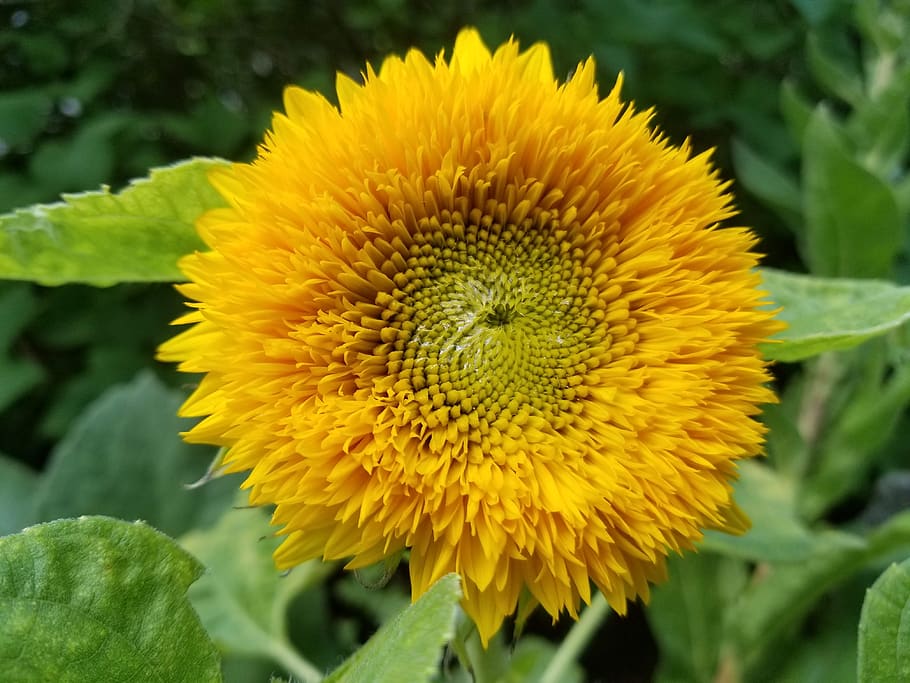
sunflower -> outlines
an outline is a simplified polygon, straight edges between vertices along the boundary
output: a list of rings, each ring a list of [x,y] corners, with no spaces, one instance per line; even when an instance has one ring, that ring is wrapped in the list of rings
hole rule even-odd
[[[475,30],[463,30],[448,61],[442,53],[432,62],[416,50],[384,61],[378,73],[367,65],[362,84],[338,75],[338,109],[319,95],[291,86],[255,161],[216,171],[210,179],[230,205],[205,214],[196,226],[210,250],[181,260],[189,282],[178,287],[194,310],[176,322],[193,325],[163,345],[159,356],[203,377],[181,413],[203,418],[184,438],[224,447],[222,465],[229,472],[246,472],[251,504],[274,506],[273,520],[285,538],[274,558],[281,569],[318,556],[358,569],[408,549],[413,598],[453,570],[462,576],[465,607],[486,643],[525,592],[551,615],[576,615],[594,583],[618,612],[665,575],[666,554],[692,547],[707,527],[742,532],[748,523],[730,498],[736,460],[760,453],[764,430],[755,418],[761,404],[774,399],[757,345],[779,329],[760,292],[755,239],[746,228],[718,226],[735,211],[707,155],[674,146],[649,126],[650,114],[621,102],[619,81],[604,100],[598,96],[592,59],[580,64],[565,84],[556,82],[546,44],[523,51],[511,40],[491,54]]]

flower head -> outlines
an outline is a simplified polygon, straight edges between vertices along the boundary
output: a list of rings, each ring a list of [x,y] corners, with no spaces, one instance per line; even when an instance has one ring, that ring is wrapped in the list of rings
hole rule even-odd
[[[285,536],[275,560],[283,568],[320,556],[360,568],[407,548],[415,598],[448,571],[462,575],[465,607],[486,641],[514,609],[524,588],[554,617],[589,600],[592,580],[618,611],[663,576],[666,553],[692,547],[706,527],[741,531],[745,522],[730,498],[736,460],[760,452],[763,430],[753,416],[773,397],[757,346],[778,328],[762,301],[752,236],[746,229],[717,227],[734,212],[708,157],[672,145],[649,128],[649,116],[621,103],[618,83],[603,101],[597,94],[592,60],[581,63],[566,84],[556,82],[545,44],[521,52],[512,40],[491,54],[475,31],[464,30],[450,59],[430,61],[416,51],[386,60],[377,74],[367,66],[363,84],[338,76],[339,110],[317,94],[292,87],[256,160],[214,174],[212,180],[231,206],[206,213],[197,226],[211,251],[189,255],[180,263],[190,282],[180,287],[195,309],[178,322],[194,324],[161,347],[161,357],[204,376],[181,414],[204,417],[185,438],[226,447],[223,463],[229,471],[248,471],[251,504],[274,504],[274,522]]]

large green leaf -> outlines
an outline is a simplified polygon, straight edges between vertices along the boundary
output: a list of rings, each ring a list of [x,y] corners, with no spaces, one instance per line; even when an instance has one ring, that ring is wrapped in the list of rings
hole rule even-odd
[[[35,513],[41,521],[84,514],[100,514],[127,519],[142,519],[167,533],[177,535],[200,523],[212,523],[230,504],[238,482],[231,477],[213,481],[197,489],[187,490],[186,486],[200,478],[212,456],[210,449],[185,444],[177,434],[188,425],[175,414],[183,398],[180,393],[166,388],[152,373],[144,372],[128,384],[111,388],[87,409],[55,449],[35,496]]]
[[[807,260],[813,273],[824,276],[867,277],[888,278],[891,274],[895,258],[903,237],[903,222],[894,193],[886,183],[865,168],[849,153],[831,116],[821,105],[814,113],[805,132],[803,143],[803,165]]]
[[[777,336],[777,341],[764,345],[763,351],[767,358],[784,361],[796,361],[828,351],[850,348],[872,337],[883,334],[910,320],[910,287],[903,287],[884,281],[837,278],[823,278],[763,268],[763,283],[775,304],[783,308],[778,317],[788,324],[787,329]]]
[[[326,679],[326,683],[398,683],[405,680],[411,683],[423,683],[431,680],[437,671],[442,647],[454,634],[456,616],[461,595],[460,580],[457,575],[451,574],[440,579],[415,603],[381,628],[360,650],[347,660]]]
[[[893,564],[883,573],[868,592],[864,603],[859,626],[858,651],[858,680],[862,683],[876,683],[884,681],[910,681],[910,559],[900,564]]]
[[[0,538],[0,680],[10,683],[42,681],[93,683],[101,681],[152,681],[166,683],[217,681],[221,680],[217,651],[203,630],[185,594],[188,586],[200,576],[203,567],[169,538],[142,523],[131,523],[100,517],[86,517],[33,526],[16,535]]]
[[[208,632],[226,653],[268,657],[281,664],[298,679],[305,681],[320,680],[321,674],[295,652],[288,638],[286,625],[288,604],[298,593],[315,584],[334,568],[333,564],[314,561],[299,566],[283,576],[276,569],[271,555],[279,543],[269,527],[267,518],[260,509],[230,510],[212,529],[192,531],[180,539],[182,546],[206,564],[208,572],[190,588],[189,595]]]
[[[62,203],[33,206],[0,216],[0,278],[30,280],[49,285],[78,282],[96,285],[143,281],[172,281],[184,279],[176,264],[178,257],[204,247],[194,228],[195,219],[209,208],[224,206],[224,201],[209,183],[206,174],[211,168],[224,164],[222,160],[201,158],[150,171],[149,178],[136,181],[120,193],[113,194],[106,188],[100,191],[65,196]]]

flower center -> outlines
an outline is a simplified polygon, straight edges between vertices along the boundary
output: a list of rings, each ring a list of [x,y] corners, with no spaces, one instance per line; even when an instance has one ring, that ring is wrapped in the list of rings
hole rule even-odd
[[[570,403],[583,392],[584,377],[604,356],[609,341],[603,323],[603,299],[592,282],[591,268],[584,265],[583,239],[544,211],[515,225],[495,218],[475,210],[467,219],[457,212],[421,220],[408,254],[395,277],[396,287],[387,303],[386,319],[397,332],[393,353],[389,355],[389,373],[407,381],[431,426],[473,414],[489,424],[499,416],[509,419],[520,414],[544,416],[556,427],[566,421],[555,417],[570,411]]]
[[[496,303],[487,310],[483,319],[486,325],[492,327],[499,327],[507,325],[515,318],[516,310],[510,304]]]

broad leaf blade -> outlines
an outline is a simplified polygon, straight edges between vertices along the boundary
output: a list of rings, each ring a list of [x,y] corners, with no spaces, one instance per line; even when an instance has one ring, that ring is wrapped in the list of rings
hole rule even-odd
[[[862,683],[873,683],[881,681],[910,681],[910,559],[899,565],[891,565],[878,579],[868,592],[863,607],[859,627],[858,654],[858,680]]]
[[[207,172],[212,168],[224,164],[222,160],[197,158],[168,167],[153,169],[147,179],[138,180],[116,195],[106,190],[65,196],[62,203],[33,206],[0,216],[0,278],[30,280],[49,285],[76,283],[103,285],[125,282],[184,280],[176,261],[183,255],[204,247],[194,228],[195,219],[208,209],[223,206],[225,202],[207,180]]]
[[[785,361],[796,361],[828,351],[846,349],[894,329],[910,319],[910,287],[902,287],[883,281],[840,278],[822,278],[763,268],[762,273],[764,287],[769,291],[772,300],[784,310],[778,316],[788,324],[788,328],[776,337],[777,341],[763,346],[764,355],[770,359]]]
[[[113,387],[88,407],[54,451],[35,496],[35,515],[41,521],[85,514],[99,514],[126,519],[142,519],[169,534],[177,535],[200,523],[212,522],[230,505],[238,482],[234,477],[213,481],[200,488],[189,490],[184,486],[197,480],[204,472],[213,451],[184,443],[177,434],[188,425],[175,414],[183,399],[179,392],[168,389],[152,373],[144,372],[128,384]]]
[[[460,581],[457,575],[449,574],[438,581],[416,602],[394,619],[386,624],[357,652],[328,677],[324,683],[397,683],[401,681],[423,683],[432,679],[437,671],[442,646],[453,636],[458,602],[461,596]]]
[[[221,680],[217,651],[203,630],[184,592],[201,574],[202,566],[167,537],[142,523],[131,523],[100,517],[87,517],[34,526],[16,535],[0,538],[0,679],[8,683],[46,681],[87,683],[134,680],[198,683]]]

